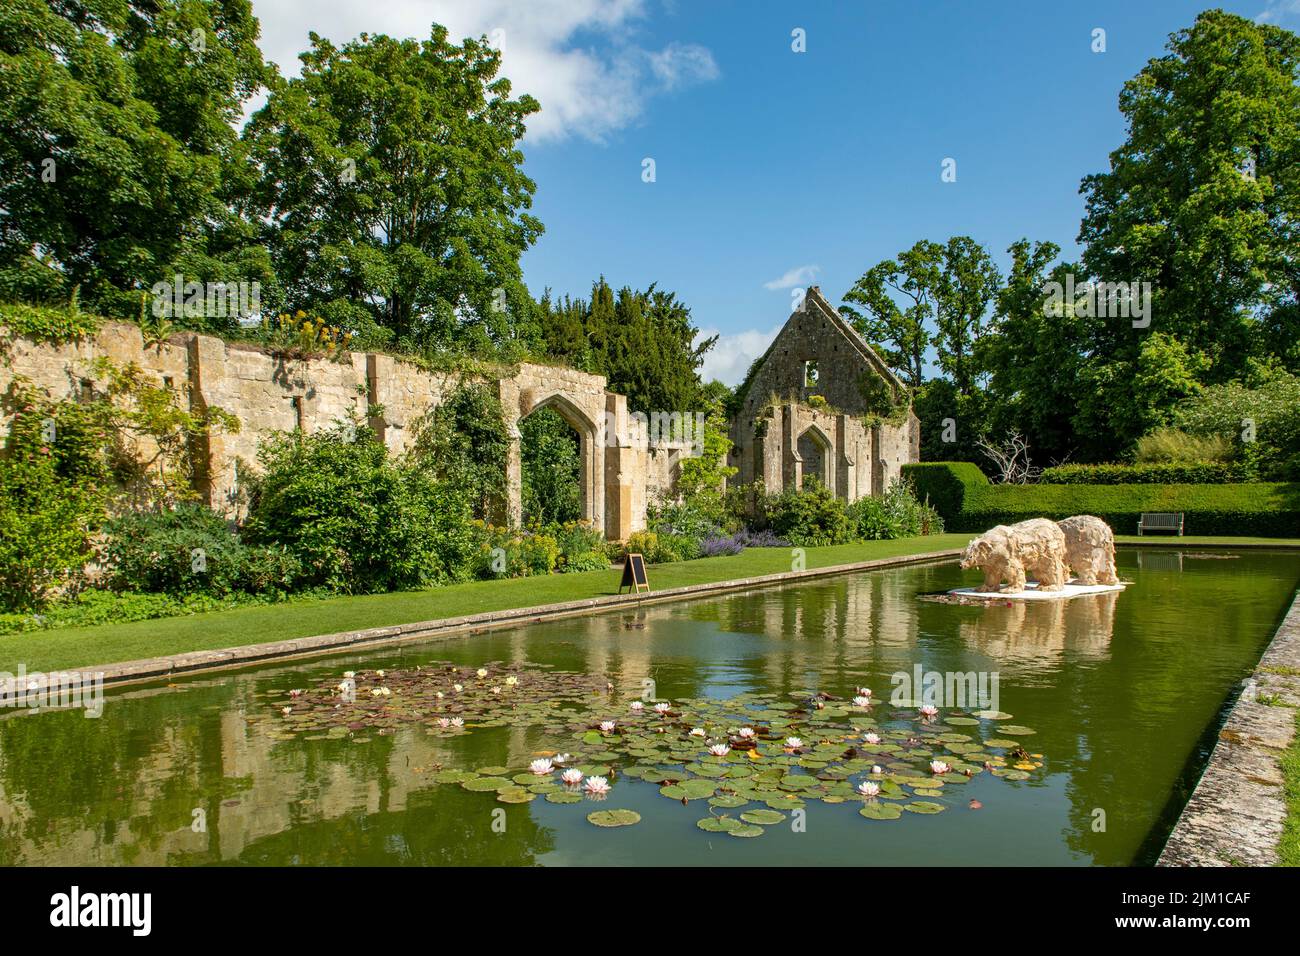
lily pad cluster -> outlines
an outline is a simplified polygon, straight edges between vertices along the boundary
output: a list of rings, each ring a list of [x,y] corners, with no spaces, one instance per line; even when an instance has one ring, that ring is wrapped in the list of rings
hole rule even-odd
[[[1011,781],[1025,780],[1042,767],[1042,755],[1029,752],[1024,741],[1035,732],[997,711],[940,710],[914,701],[876,702],[867,687],[839,696],[810,689],[785,695],[745,693],[727,699],[699,698],[657,701],[626,697],[601,678],[528,665],[491,663],[475,669],[442,662],[406,670],[352,672],[311,689],[289,691],[263,719],[276,737],[369,739],[404,725],[422,724],[430,734],[453,736],[498,726],[539,727],[551,745],[532,754],[527,766],[435,767],[430,776],[436,783],[492,794],[502,803],[526,803],[541,798],[556,805],[605,801],[621,787],[651,784],[667,799],[702,810],[696,827],[711,834],[754,838],[812,802],[857,804],[862,818],[877,821],[940,813],[959,804],[975,809],[983,804],[962,800],[962,787],[982,772]],[[587,814],[592,825],[614,828],[637,824],[642,817],[632,810],[602,809]]]

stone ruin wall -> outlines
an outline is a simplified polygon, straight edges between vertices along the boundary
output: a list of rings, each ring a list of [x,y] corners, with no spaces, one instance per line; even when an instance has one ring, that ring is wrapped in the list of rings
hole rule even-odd
[[[147,348],[140,327],[130,322],[105,322],[94,336],[57,346],[15,336],[0,367],[0,393],[7,392],[16,377],[26,378],[56,399],[75,400],[93,386],[95,359],[106,358],[121,367],[134,362],[156,384],[177,390],[188,410],[216,407],[239,417],[241,427],[238,433],[210,435],[199,494],[206,504],[232,517],[238,514],[240,468],[255,468],[258,443],[273,434],[300,428],[309,434],[350,415],[368,419],[392,454],[409,449],[417,420],[466,379],[460,375],[432,373],[394,357],[375,353],[345,353],[338,359],[287,359],[255,346],[195,333],[177,333]],[[514,376],[497,382],[509,433],[515,440],[506,463],[507,482],[518,495],[518,421],[539,407],[555,407],[578,432],[583,442],[584,476],[583,498],[588,518],[614,541],[644,527],[646,504],[671,484],[671,456],[662,449],[606,446],[605,420],[626,420],[626,397],[605,390],[606,379],[567,368],[522,364]],[[0,411],[0,435],[8,431],[9,417]],[[376,406],[382,406],[382,417],[369,415]]]

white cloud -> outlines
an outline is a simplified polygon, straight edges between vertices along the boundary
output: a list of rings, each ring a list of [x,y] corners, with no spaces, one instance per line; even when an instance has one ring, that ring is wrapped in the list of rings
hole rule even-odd
[[[262,24],[262,50],[287,76],[299,73],[297,55],[309,46],[309,29],[342,45],[362,32],[426,39],[433,21],[447,26],[452,41],[485,34],[502,45],[502,72],[511,80],[513,96],[528,92],[540,102],[542,109],[527,120],[530,143],[579,136],[596,142],[637,120],[652,97],[716,78],[720,73],[711,52],[701,45],[673,42],[656,51],[635,43],[636,30],[647,15],[648,0],[386,0],[380,4],[351,0],[254,0],[254,9]]]
[[[776,279],[763,283],[764,288],[771,290],[779,290],[805,286],[820,272],[820,265],[803,265],[792,268]]]
[[[732,387],[741,382],[752,363],[764,353],[782,327],[783,322],[766,331],[753,329],[733,334],[721,334],[717,343],[704,357],[700,373],[704,381],[716,379]],[[719,332],[715,329],[700,331],[698,338],[707,338]]]
[[[1284,18],[1293,16],[1300,17],[1300,0],[1268,0],[1266,9],[1255,17],[1257,22],[1278,22]]]

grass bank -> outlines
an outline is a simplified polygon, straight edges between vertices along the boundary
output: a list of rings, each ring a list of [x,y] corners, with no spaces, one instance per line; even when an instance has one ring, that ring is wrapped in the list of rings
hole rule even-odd
[[[103,664],[276,641],[616,595],[621,575],[612,570],[465,583],[424,591],[309,600],[144,621],[13,634],[0,637],[0,671],[15,672],[20,662],[30,672]],[[791,571],[790,548],[753,549],[735,555],[649,567],[649,582],[655,591]],[[963,547],[970,535],[953,534],[805,549],[807,570]]]
[[[1284,792],[1287,808],[1287,815],[1282,836],[1278,845],[1278,865],[1291,867],[1300,866],[1300,711],[1296,716],[1297,731],[1280,763],[1284,779]]]

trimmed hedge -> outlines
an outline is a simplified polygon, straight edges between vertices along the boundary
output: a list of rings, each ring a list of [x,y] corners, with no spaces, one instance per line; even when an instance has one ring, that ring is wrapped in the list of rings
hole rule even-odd
[[[952,532],[981,532],[995,525],[1012,523],[1034,517],[1047,517],[1057,520],[1076,514],[1092,514],[1105,520],[1119,534],[1134,534],[1142,512],[1182,512],[1185,517],[1184,534],[1196,535],[1300,537],[1300,483],[1164,484],[1124,484],[1090,485],[1071,484],[993,485],[973,463],[953,463],[928,463],[904,466],[904,472],[914,483],[919,497],[928,496],[944,518],[946,529]]]
[[[1214,461],[1170,462],[1135,464],[1070,464],[1043,469],[1041,480],[1043,484],[1079,484],[1102,485],[1129,484],[1217,484],[1251,482],[1255,477],[1250,468],[1238,463]]]

